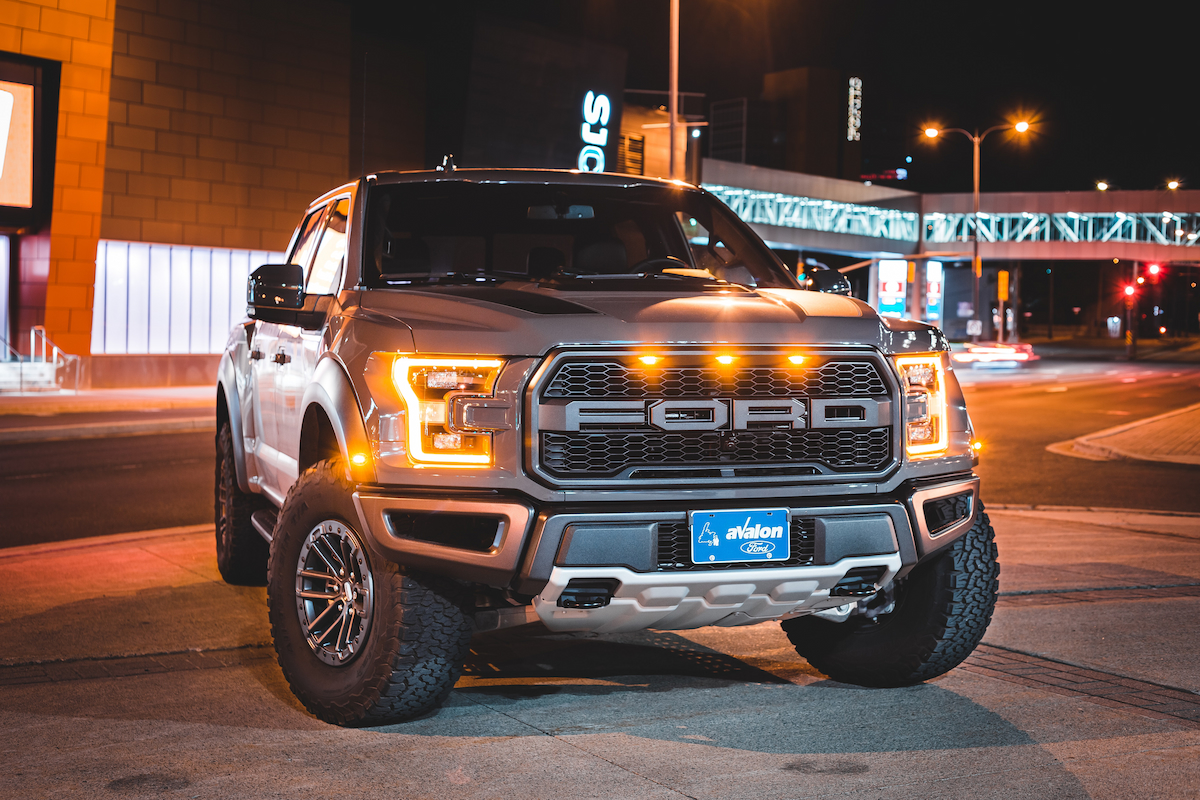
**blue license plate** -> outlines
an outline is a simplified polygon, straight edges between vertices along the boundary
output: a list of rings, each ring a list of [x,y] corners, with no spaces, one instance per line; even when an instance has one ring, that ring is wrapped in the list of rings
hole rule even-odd
[[[773,508],[690,512],[691,546],[693,564],[783,561],[790,558],[789,513],[787,508]]]

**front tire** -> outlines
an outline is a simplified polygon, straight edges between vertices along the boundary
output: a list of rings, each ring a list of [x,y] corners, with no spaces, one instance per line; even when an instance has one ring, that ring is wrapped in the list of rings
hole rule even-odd
[[[242,492],[236,478],[234,444],[230,423],[226,421],[221,426],[216,438],[215,496],[214,503],[217,564],[221,577],[229,584],[260,586],[266,584],[267,570],[268,544],[251,524],[251,515],[257,510],[269,508],[268,501],[258,495]]]
[[[917,567],[895,587],[895,609],[876,618],[876,623],[856,616],[841,624],[811,616],[782,621],[782,627],[799,654],[817,669],[836,681],[872,687],[896,687],[916,684],[943,674],[961,663],[981,641],[994,611],[998,588],[999,565],[992,526],[981,505],[972,528],[933,560]]]
[[[461,674],[472,631],[471,617],[464,610],[466,593],[456,583],[435,577],[410,574],[368,550],[358,528],[358,517],[352,501],[353,487],[343,460],[323,461],[303,473],[288,494],[275,529],[269,564],[268,599],[271,625],[279,663],[294,693],[311,713],[329,723],[347,726],[384,725],[408,720],[440,706]]]

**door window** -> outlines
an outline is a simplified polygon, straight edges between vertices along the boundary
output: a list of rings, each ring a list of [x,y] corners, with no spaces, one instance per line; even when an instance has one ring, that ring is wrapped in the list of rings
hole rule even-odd
[[[335,293],[339,286],[345,258],[350,198],[346,197],[336,201],[330,213],[306,283],[305,293],[315,295],[326,295]]]
[[[302,224],[288,263],[296,264],[307,268],[313,250],[318,240],[322,222],[327,206],[323,206],[309,213]]]

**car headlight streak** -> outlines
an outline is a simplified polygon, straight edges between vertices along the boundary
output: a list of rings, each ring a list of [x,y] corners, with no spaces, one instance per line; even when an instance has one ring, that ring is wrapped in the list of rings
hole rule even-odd
[[[904,427],[906,452],[910,458],[927,458],[943,454],[947,451],[949,443],[945,386],[945,370],[940,352],[928,354],[895,356],[895,362],[903,383],[904,399]]]
[[[497,377],[505,362],[499,359],[427,358],[400,356],[394,361],[392,375],[394,385],[406,404],[407,446],[409,457],[414,463],[453,466],[484,466],[492,464],[491,433],[453,430],[450,408],[454,398],[465,396],[490,397],[493,393]]]

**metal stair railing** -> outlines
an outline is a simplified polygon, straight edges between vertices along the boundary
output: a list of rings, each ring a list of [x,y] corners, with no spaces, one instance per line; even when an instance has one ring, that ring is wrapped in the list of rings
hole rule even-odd
[[[16,390],[22,394],[28,389],[56,389],[62,391],[77,391],[81,358],[77,355],[66,353],[49,338],[44,327],[39,325],[30,329],[30,352],[25,356],[0,337],[0,364],[7,365],[16,364]],[[52,379],[53,386],[46,385],[46,378]],[[65,390],[64,385],[69,379],[70,388]]]
[[[43,325],[37,325],[30,328],[30,358],[31,362],[53,363],[56,388],[63,390],[64,379],[69,375],[71,379],[71,391],[77,391],[79,367],[81,359],[78,355],[68,354],[55,344],[48,336]]]

